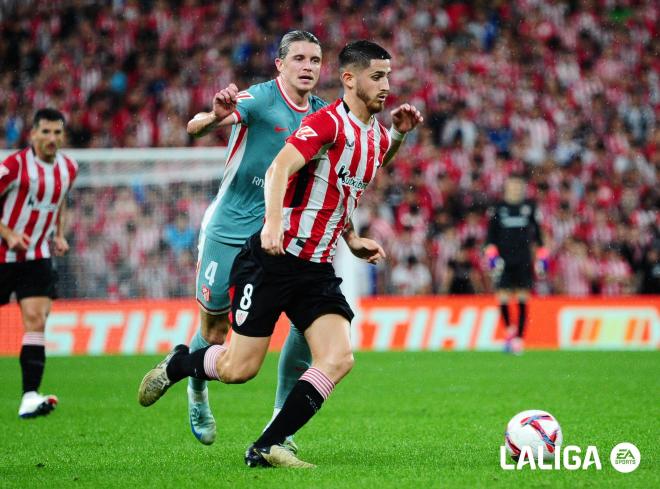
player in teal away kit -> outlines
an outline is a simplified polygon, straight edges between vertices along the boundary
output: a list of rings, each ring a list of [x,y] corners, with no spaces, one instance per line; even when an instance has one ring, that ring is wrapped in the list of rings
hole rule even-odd
[[[195,136],[201,136],[219,127],[232,125],[225,169],[219,192],[204,216],[199,242],[199,254],[196,297],[200,306],[201,328],[190,343],[190,351],[195,351],[211,344],[223,344],[229,328],[228,314],[230,307],[228,284],[229,273],[235,257],[248,237],[262,228],[264,215],[264,179],[266,170],[291,133],[299,127],[302,118],[327,104],[310,93],[318,81],[321,64],[321,48],[315,36],[305,31],[291,31],[282,38],[275,63],[280,75],[275,80],[255,85],[240,93],[233,84],[217,93],[214,99],[214,112],[197,114],[188,124],[188,132]],[[302,373],[310,366],[311,356],[304,336],[295,328],[291,328],[280,357],[274,415],[278,413],[290,391]],[[216,424],[209,407],[206,382],[190,378],[188,389],[190,423],[193,434],[204,444],[212,444],[216,436]],[[370,240],[360,238],[352,231],[343,237],[354,253],[379,246]],[[289,439],[289,448],[297,450],[293,440]]]

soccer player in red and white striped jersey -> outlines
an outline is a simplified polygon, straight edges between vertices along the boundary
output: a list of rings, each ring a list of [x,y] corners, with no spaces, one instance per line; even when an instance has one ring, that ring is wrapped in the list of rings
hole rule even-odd
[[[52,300],[55,296],[56,274],[51,265],[51,238],[53,251],[57,256],[68,252],[69,246],[64,235],[65,215],[65,198],[75,179],[78,168],[76,162],[58,151],[64,140],[65,120],[59,111],[46,108],[36,112],[31,133],[31,146],[10,156],[0,164],[0,306],[8,303],[11,294],[15,293],[20,307],[25,331],[20,356],[23,381],[23,396],[18,414],[24,418],[48,414],[55,406],[58,399],[54,396],[44,396],[37,392],[43,375],[45,360],[44,331]]]
[[[304,372],[289,394],[280,412],[244,456],[248,466],[264,465],[294,467],[310,467],[281,445],[286,437],[295,433],[315,414],[340,380],[351,371],[353,363],[349,329],[353,313],[339,287],[341,280],[337,278],[331,264],[338,238],[350,230],[350,218],[362,194],[378,169],[392,159],[407,133],[424,120],[415,107],[404,103],[392,112],[393,127],[389,132],[374,117],[383,110],[389,92],[390,56],[385,49],[370,41],[356,41],[345,46],[338,57],[345,97],[303,119],[300,128],[289,137],[267,172],[265,188],[266,215],[263,229],[251,237],[235,259],[230,278],[231,311],[233,334],[230,346],[214,345],[188,354],[187,347],[180,345],[162,362],[145,376],[139,391],[139,400],[145,406],[154,403],[174,383],[187,376],[219,380],[225,383],[242,383],[254,377],[262,365],[277,318],[283,311],[304,334],[312,354],[312,366]],[[356,238],[361,246],[350,246],[353,254],[375,263],[386,255],[377,243],[365,238]]]

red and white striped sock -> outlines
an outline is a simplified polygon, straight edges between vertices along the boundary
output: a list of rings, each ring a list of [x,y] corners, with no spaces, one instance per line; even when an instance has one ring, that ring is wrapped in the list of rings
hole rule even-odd
[[[219,380],[221,379],[217,370],[217,361],[219,358],[228,348],[224,345],[212,345],[207,350],[204,355],[204,372],[210,379]]]
[[[322,371],[315,367],[311,367],[301,376],[299,380],[303,380],[309,382],[319,393],[323,397],[323,401],[327,400],[330,394],[335,389],[335,383],[330,380]]]
[[[22,345],[26,345],[45,346],[45,337],[44,332],[25,332],[22,339]]]

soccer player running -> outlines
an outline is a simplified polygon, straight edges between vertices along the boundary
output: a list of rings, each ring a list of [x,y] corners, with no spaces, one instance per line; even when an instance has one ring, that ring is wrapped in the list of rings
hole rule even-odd
[[[367,41],[356,41],[344,47],[338,57],[345,96],[305,119],[274,160],[266,175],[266,215],[262,230],[251,236],[237,257],[231,272],[231,315],[234,334],[229,346],[215,345],[190,353],[185,345],[179,345],[143,379],[139,392],[140,401],[146,406],[156,402],[170,386],[187,376],[219,380],[225,383],[242,383],[254,377],[261,368],[278,315],[284,311],[304,334],[311,349],[312,364],[295,384],[278,415],[246,453],[245,460],[249,466],[311,467],[283,446],[286,437],[294,434],[316,413],[340,380],[349,373],[353,365],[349,328],[353,313],[339,287],[341,279],[337,278],[331,265],[338,239],[346,230],[360,197],[378,168],[390,162],[405,137],[423,119],[415,107],[405,104],[392,111],[393,127],[389,133],[374,117],[382,110],[389,92],[390,54],[377,44]],[[385,256],[380,246],[356,253],[374,263]]]
[[[275,62],[279,75],[276,79],[252,86],[240,93],[233,83],[215,95],[213,112],[197,114],[188,124],[188,132],[197,138],[219,127],[233,125],[224,175],[217,196],[205,213],[200,234],[196,298],[199,304],[201,324],[190,345],[190,352],[215,344],[223,344],[230,326],[229,272],[234,259],[249,236],[259,230],[263,224],[264,210],[264,177],[268,167],[291,133],[297,128],[304,117],[327,105],[324,101],[310,94],[319,79],[322,57],[321,47],[317,38],[309,32],[298,30],[287,33],[281,40]],[[281,353],[278,369],[278,380],[273,417],[279,412],[287,396],[302,373],[311,365],[311,355],[306,341],[299,329],[291,327]],[[191,431],[202,444],[210,445],[216,440],[216,423],[209,405],[206,381],[191,377],[187,391]],[[365,241],[352,232],[344,236],[349,248],[358,253],[365,247]],[[295,444],[290,437],[286,443],[291,450],[298,451]],[[366,246],[375,246],[367,241]]]
[[[32,146],[11,155],[0,164],[0,306],[8,304],[11,293],[15,293],[21,311],[24,333],[19,359],[22,373],[22,386],[23,394],[18,413],[21,418],[30,418],[49,414],[57,404],[57,396],[38,394],[45,366],[45,325],[55,293],[56,275],[51,262],[51,238],[53,254],[60,256],[67,252],[69,247],[65,235],[66,209],[65,200],[78,171],[77,163],[59,152],[64,140],[65,122],[64,116],[58,110],[47,108],[38,110],[34,116],[30,137]]]
[[[543,247],[537,209],[535,203],[525,199],[526,185],[522,175],[511,175],[505,181],[503,201],[496,204],[489,212],[490,216],[486,244],[486,253],[493,276],[502,318],[507,330],[505,351],[517,354],[522,354],[524,332],[527,320],[527,303],[533,284],[534,270],[531,247],[536,244],[537,271],[542,274],[547,266],[547,252]],[[510,295],[515,295],[518,300],[518,326],[512,324],[509,309]]]

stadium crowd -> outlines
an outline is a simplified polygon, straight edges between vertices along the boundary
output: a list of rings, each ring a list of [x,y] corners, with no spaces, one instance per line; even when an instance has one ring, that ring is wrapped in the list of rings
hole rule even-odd
[[[487,229],[487,209],[500,195],[505,177],[513,172],[527,175],[529,197],[538,201],[545,242],[551,253],[550,271],[537,281],[537,293],[596,294],[660,293],[660,130],[656,121],[660,102],[659,9],[657,2],[607,0],[483,2],[450,1],[312,0],[294,4],[254,0],[246,4],[229,0],[8,2],[0,20],[0,147],[16,149],[26,144],[33,108],[52,105],[67,113],[70,147],[225,145],[226,131],[193,142],[185,132],[185,122],[197,112],[208,109],[215,91],[233,81],[241,88],[273,77],[276,46],[283,32],[297,27],[316,33],[323,45],[324,62],[318,94],[328,100],[338,97],[337,53],[348,39],[375,38],[394,54],[389,105],[409,100],[425,113],[426,125],[411,136],[394,164],[379,173],[354,219],[361,232],[383,242],[391,258],[371,274],[370,293],[407,295],[490,291],[491,284],[481,252]],[[216,182],[162,187],[78,188],[73,194],[73,252],[63,267],[75,278],[66,295],[161,297],[193,293],[196,232]]]

